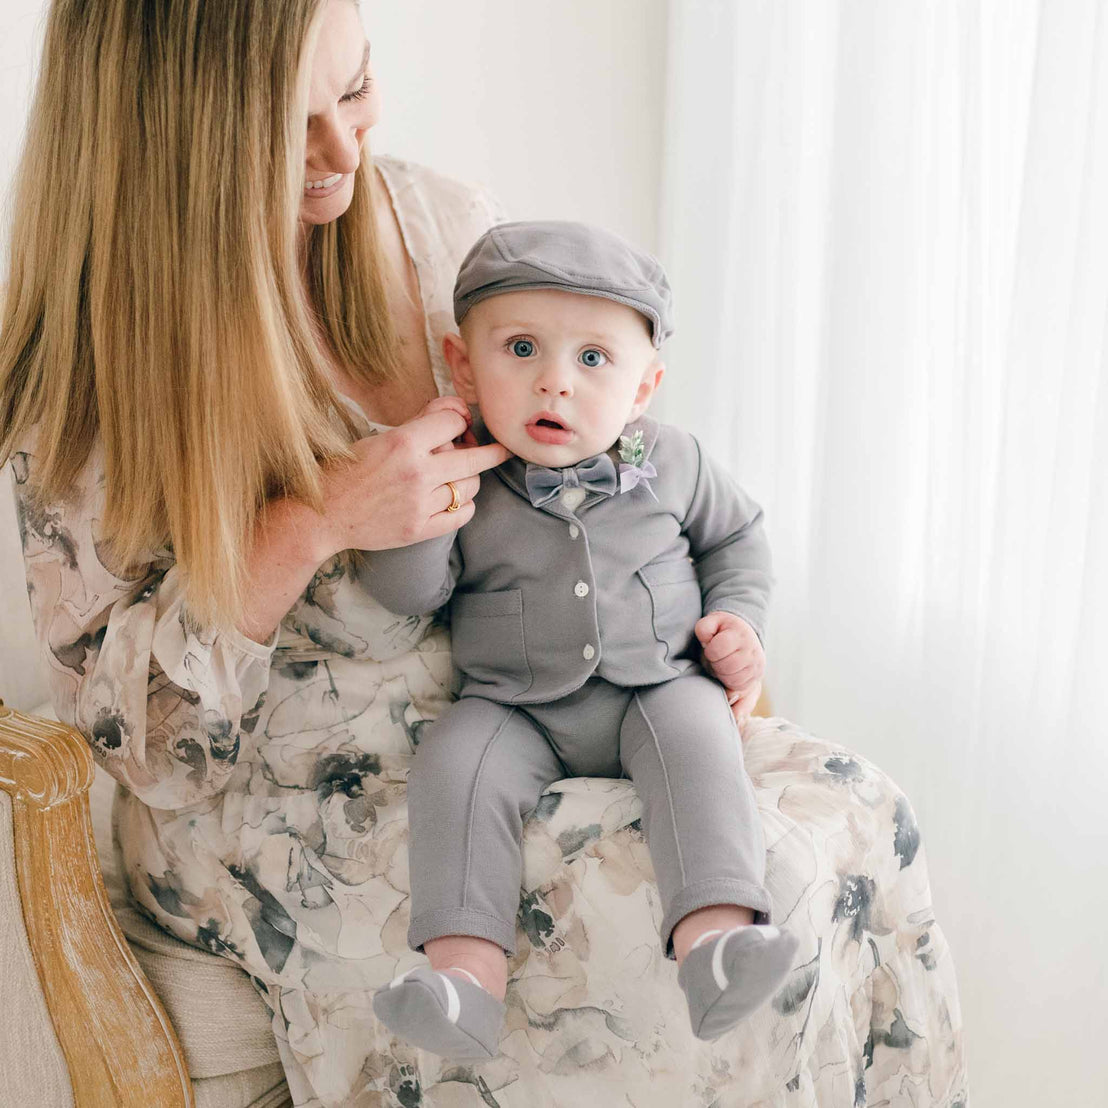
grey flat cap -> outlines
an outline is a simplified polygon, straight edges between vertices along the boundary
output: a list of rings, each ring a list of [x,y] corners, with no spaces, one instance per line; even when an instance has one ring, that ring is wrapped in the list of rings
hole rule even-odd
[[[473,305],[498,294],[521,290],[558,289],[610,299],[638,310],[651,322],[653,344],[657,349],[673,332],[671,289],[659,261],[613,233],[577,222],[553,221],[519,221],[502,223],[485,232],[468,252],[460,268],[454,290],[454,316],[459,325]]]

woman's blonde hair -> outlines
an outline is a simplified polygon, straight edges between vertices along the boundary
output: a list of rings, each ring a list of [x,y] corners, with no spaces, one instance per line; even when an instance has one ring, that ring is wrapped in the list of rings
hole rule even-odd
[[[368,156],[357,171],[353,202],[342,218],[309,231],[306,294],[298,250],[298,212],[304,178],[308,61],[323,0],[54,0],[50,8],[42,64],[17,179],[7,289],[0,324],[0,465],[34,432],[36,496],[44,503],[69,498],[97,440],[102,444],[106,492],[100,549],[118,573],[130,575],[168,544],[184,574],[189,614],[198,622],[229,627],[242,614],[245,557],[259,510],[269,496],[291,494],[320,508],[320,463],[347,456],[355,430],[323,367],[328,355],[356,378],[369,381],[396,376],[395,346],[378,265]]]

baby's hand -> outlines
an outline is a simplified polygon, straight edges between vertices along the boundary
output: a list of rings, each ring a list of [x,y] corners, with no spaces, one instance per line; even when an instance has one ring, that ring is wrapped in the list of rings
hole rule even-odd
[[[764,651],[753,628],[738,615],[715,610],[699,620],[693,629],[702,646],[705,663],[726,690],[733,713],[740,722],[750,715],[758,699],[765,667]]]

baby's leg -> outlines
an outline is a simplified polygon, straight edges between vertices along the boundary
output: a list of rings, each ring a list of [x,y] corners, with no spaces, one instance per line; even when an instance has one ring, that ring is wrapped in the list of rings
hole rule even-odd
[[[540,731],[525,713],[489,701],[464,697],[427,730],[415,754],[409,780],[411,919],[408,944],[427,953],[432,967],[413,969],[376,994],[373,1005],[379,1018],[396,1034],[424,1049],[455,1058],[488,1058],[497,1054],[507,970],[505,951],[513,954],[521,878],[520,840],[524,818],[534,807],[547,784],[564,776],[564,769]]]
[[[770,900],[764,887],[765,845],[753,791],[743,768],[741,742],[721,685],[696,673],[632,691],[620,733],[620,758],[644,805],[643,823],[665,911],[661,930],[664,948],[670,953],[674,928],[689,914],[716,904],[751,909],[757,922],[768,922]]]
[[[408,782],[411,917],[407,941],[415,951],[444,936],[467,936],[485,940],[513,954],[522,869],[520,840],[524,821],[548,784],[565,776],[564,768],[539,729],[526,712],[477,697],[466,697],[456,703],[427,730],[415,753]]]
[[[728,904],[717,904],[694,910],[680,920],[673,929],[672,938],[673,952],[679,967],[692,948],[700,945],[708,937],[754,923],[755,913],[751,908]]]
[[[503,949],[497,944],[484,939],[466,935],[452,935],[426,941],[424,949],[433,970],[448,973],[480,985],[497,999],[503,1000],[506,992],[507,976],[507,958]]]
[[[721,687],[707,677],[692,675],[634,691],[621,729],[621,759],[644,803],[644,827],[663,902],[662,942],[668,954],[672,946],[680,961],[679,980],[688,998],[694,1033],[705,1039],[716,1037],[771,997],[788,972],[796,946],[794,937],[769,924],[770,901],[764,885],[766,849],[752,788],[742,766],[741,742]]]

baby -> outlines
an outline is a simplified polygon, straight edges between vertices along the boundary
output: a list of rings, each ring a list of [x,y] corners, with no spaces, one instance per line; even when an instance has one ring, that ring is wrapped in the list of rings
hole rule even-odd
[[[522,824],[548,785],[567,776],[629,776],[643,801],[643,825],[664,906],[660,941],[667,956],[676,958],[695,1036],[715,1039],[773,995],[790,968],[797,940],[770,923],[762,832],[727,694],[751,697],[764,661],[760,640],[770,584],[769,557],[759,510],[704,453],[691,435],[643,416],[664,371],[657,350],[672,331],[669,285],[657,261],[612,234],[573,222],[516,222],[495,226],[476,243],[462,264],[453,295],[460,333],[446,336],[444,349],[460,399],[478,407],[486,432],[516,455],[486,477],[475,499],[475,516],[455,535],[369,556],[365,583],[384,606],[399,614],[421,614],[449,601],[454,659],[461,678],[460,699],[426,730],[414,756],[409,782],[411,911],[409,944],[427,954],[431,965],[412,969],[375,994],[374,1011],[395,1034],[421,1048],[454,1058],[487,1059],[497,1054],[520,893]],[[716,678],[701,668],[701,648]]]

